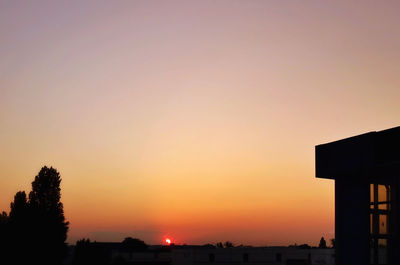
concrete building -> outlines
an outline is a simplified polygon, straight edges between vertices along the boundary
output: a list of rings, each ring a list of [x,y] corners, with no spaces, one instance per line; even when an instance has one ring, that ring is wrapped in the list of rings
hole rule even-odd
[[[400,264],[399,224],[400,216],[400,193],[400,126],[387,130],[368,133],[321,145],[316,146],[316,178],[335,179],[335,225],[336,265]]]

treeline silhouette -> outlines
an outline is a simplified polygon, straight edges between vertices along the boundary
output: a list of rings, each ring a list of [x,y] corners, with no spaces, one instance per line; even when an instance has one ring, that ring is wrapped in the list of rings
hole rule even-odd
[[[74,256],[72,262],[73,265],[106,265],[111,264],[115,265],[120,264],[127,264],[124,258],[120,256],[113,259],[112,254],[112,250],[116,250],[121,251],[127,253],[139,252],[143,252],[148,250],[148,245],[143,241],[139,239],[135,238],[127,237],[120,243],[93,242],[90,241],[90,239],[84,239],[78,240],[75,247],[75,251]]]
[[[60,265],[67,254],[67,246],[66,241],[69,222],[66,221],[64,216],[63,205],[61,201],[61,191],[60,187],[61,179],[59,172],[55,169],[44,166],[35,177],[32,183],[32,189],[27,197],[25,191],[20,191],[15,194],[14,199],[10,205],[10,210],[9,214],[3,211],[0,216],[0,247],[2,255],[1,259],[3,264],[29,264]]]
[[[309,244],[303,244],[297,245],[299,244],[289,245],[289,247],[296,247],[302,249],[310,249],[314,248],[325,249],[330,248],[327,245],[326,241],[324,237],[321,237],[318,247],[307,245]],[[331,239],[330,240],[331,244],[331,248],[335,248],[335,239],[333,238]]]
[[[234,244],[232,242],[228,241],[224,242],[226,243],[219,242],[215,244],[217,245],[214,245],[218,248],[230,248],[234,247]]]

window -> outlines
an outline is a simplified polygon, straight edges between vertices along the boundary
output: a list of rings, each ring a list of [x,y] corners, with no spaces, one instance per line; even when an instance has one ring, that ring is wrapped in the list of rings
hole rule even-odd
[[[371,240],[370,241],[371,251],[370,264],[377,265],[388,264],[388,245],[390,242],[390,224],[391,202],[391,189],[390,185],[380,184],[370,184],[370,236]]]

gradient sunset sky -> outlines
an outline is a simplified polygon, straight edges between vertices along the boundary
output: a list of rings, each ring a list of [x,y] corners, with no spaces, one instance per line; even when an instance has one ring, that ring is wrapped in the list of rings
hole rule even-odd
[[[62,197],[66,217],[70,224],[68,243],[84,237],[99,241],[120,241],[126,236],[139,237],[148,243],[157,244],[167,235],[177,243],[199,244],[230,240],[237,244],[274,245],[297,243],[317,244],[321,236],[328,239],[334,237],[334,181],[316,179],[314,172],[314,146],[353,135],[400,125],[400,1],[246,1],[202,0],[191,1],[0,1],[0,210],[9,211],[9,204],[18,190],[30,191],[30,183],[43,165],[54,166],[62,175]]]

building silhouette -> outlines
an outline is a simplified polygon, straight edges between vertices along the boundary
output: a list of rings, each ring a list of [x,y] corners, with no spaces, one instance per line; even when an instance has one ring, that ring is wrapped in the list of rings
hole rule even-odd
[[[335,231],[336,265],[400,264],[399,224],[400,212],[400,126],[391,129],[368,133],[321,145],[316,146],[316,178],[335,179]]]
[[[127,248],[124,244],[112,242],[91,242],[86,245],[85,253],[79,253],[78,249],[70,249],[70,258],[63,264],[80,265],[117,265],[178,265],[203,265],[214,264],[229,265],[236,264],[259,265],[263,264],[276,265],[334,265],[334,249],[328,248],[305,248],[300,246],[282,247],[257,247],[243,246],[224,248],[219,248],[212,245],[172,245],[168,246],[150,245],[146,250],[131,249]]]

